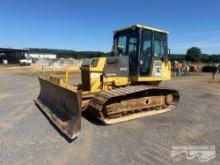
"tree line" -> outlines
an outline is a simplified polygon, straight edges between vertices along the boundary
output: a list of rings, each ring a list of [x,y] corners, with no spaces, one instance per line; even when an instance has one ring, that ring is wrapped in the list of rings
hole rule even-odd
[[[220,63],[220,54],[216,54],[210,55],[202,53],[201,49],[197,47],[192,47],[187,50],[186,54],[171,54],[169,57],[170,60],[173,61],[187,61],[194,62],[211,63]]]
[[[100,57],[105,56],[108,54],[100,51],[78,51],[62,49],[55,49],[39,48],[29,48],[30,53],[43,53],[56,54],[58,58],[74,58],[76,59],[87,58]]]
[[[69,58],[71,57],[76,59],[87,58],[101,57],[110,55],[110,53],[106,53],[99,51],[78,51],[62,49],[56,49],[38,48],[30,48],[30,53],[49,53],[56,54],[58,58]],[[169,59],[172,61],[187,61],[194,62],[213,63],[220,63],[220,54],[211,55],[205,54],[203,54],[200,48],[196,47],[192,47],[187,50],[186,54],[171,54],[169,55]]]

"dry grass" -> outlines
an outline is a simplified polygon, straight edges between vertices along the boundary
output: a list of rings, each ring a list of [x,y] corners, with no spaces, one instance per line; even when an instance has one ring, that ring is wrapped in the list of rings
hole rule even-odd
[[[24,67],[19,66],[19,65],[15,67],[14,65],[10,67],[0,67],[0,72],[11,72],[20,74],[30,76],[38,76],[52,74],[60,75],[64,75],[67,68],[52,68],[37,66],[22,66]],[[79,73],[80,71],[79,67],[68,67],[69,74],[74,73]]]
[[[20,67],[20,64],[0,64],[0,69],[3,68],[7,68],[16,67]]]

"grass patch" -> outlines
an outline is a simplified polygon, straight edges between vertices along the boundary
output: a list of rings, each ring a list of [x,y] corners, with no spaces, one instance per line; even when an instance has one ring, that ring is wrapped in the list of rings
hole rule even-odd
[[[0,64],[0,68],[5,68],[16,67],[20,67],[20,64]]]

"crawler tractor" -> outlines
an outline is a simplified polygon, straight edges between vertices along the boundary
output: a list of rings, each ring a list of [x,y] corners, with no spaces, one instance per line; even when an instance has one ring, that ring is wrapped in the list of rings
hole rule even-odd
[[[152,115],[155,115],[175,109],[179,99],[179,92],[173,89],[159,88],[158,86],[162,81],[171,79],[171,65],[168,59],[169,50],[168,47],[168,32],[163,30],[137,24],[133,26],[115,31],[113,41],[113,48],[110,56],[83,60],[81,67],[81,84],[75,85],[68,83],[66,74],[66,78],[59,78],[55,76],[39,77],[41,88],[39,96],[35,101],[40,108],[55,124],[59,129],[71,139],[77,138],[81,128],[81,112],[84,110],[105,124],[113,124]]]

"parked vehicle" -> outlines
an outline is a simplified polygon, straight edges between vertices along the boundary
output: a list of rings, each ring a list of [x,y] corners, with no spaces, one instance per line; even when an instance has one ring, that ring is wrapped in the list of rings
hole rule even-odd
[[[20,65],[23,66],[28,66],[32,64],[32,59],[21,59],[20,61]]]

